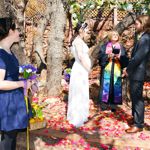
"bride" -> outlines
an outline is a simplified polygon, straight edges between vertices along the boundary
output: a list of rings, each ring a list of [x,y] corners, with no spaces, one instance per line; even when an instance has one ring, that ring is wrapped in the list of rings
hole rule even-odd
[[[80,24],[78,23],[76,28],[75,31],[74,37],[71,44],[71,49],[72,53],[75,58],[75,61],[72,68],[70,81],[69,88],[68,111],[67,109],[67,120],[76,127],[80,127],[88,120],[89,112],[89,84],[88,75],[90,71],[91,65],[91,61],[88,54],[89,49],[87,45],[84,40],[86,40],[89,31],[88,30],[88,24],[86,23]]]

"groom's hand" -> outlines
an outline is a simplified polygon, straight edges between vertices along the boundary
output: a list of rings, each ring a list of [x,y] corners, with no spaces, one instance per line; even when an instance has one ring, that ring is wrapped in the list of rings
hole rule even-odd
[[[124,68],[123,70],[122,77],[128,77],[128,74],[126,70],[128,68]]]

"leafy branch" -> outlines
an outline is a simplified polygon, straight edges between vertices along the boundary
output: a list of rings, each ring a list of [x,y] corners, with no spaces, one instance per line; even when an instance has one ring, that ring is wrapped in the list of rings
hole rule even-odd
[[[119,0],[86,0],[82,2],[78,2],[77,0],[66,0],[65,3],[65,8],[69,11],[67,12],[71,13],[73,26],[75,27],[78,21],[83,22],[85,21],[85,14],[90,10],[99,10],[101,6],[102,7],[105,7],[113,9],[115,7],[121,10],[124,10],[130,12],[134,12],[140,14],[150,14],[150,5],[149,0],[140,0],[137,2],[130,2]]]

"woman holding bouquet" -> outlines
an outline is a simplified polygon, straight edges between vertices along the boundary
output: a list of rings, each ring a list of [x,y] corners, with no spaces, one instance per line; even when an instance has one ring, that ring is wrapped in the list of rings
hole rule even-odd
[[[99,100],[100,98],[101,109],[104,110],[108,107],[106,106],[109,105],[111,106],[111,111],[114,112],[116,111],[116,105],[118,104],[122,104],[122,79],[121,77],[122,69],[127,66],[128,62],[128,60],[125,49],[119,41],[119,35],[117,31],[111,31],[108,35],[108,37],[109,41],[105,43],[100,47],[99,58],[99,64],[101,68],[100,87],[100,93]]]
[[[29,119],[28,116],[26,109],[26,105],[25,103],[23,89],[26,88],[30,88],[31,84],[30,80],[24,81],[19,81],[19,64],[17,59],[11,50],[11,45],[12,47],[13,43],[19,42],[19,32],[16,27],[15,24],[11,18],[0,18],[0,109],[1,107],[0,114],[0,125],[1,135],[0,150],[15,150],[16,148],[16,140],[17,134],[20,129],[24,129],[27,128]]]
[[[67,110],[67,120],[76,127],[80,127],[88,120],[89,112],[89,84],[88,75],[90,71],[91,65],[91,61],[88,54],[89,49],[86,43],[84,42],[87,40],[88,36],[88,24],[86,23],[80,24],[82,23],[78,23],[76,29],[75,28],[75,32],[72,42],[73,40],[71,47],[72,52],[75,58],[75,62],[74,63],[71,71],[71,75],[69,89],[68,112]]]

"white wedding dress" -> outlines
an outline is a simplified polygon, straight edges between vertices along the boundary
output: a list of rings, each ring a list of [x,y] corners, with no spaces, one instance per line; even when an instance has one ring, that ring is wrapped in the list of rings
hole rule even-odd
[[[79,127],[83,125],[88,119],[89,113],[89,81],[88,77],[89,71],[91,67],[91,61],[88,54],[89,49],[85,42],[80,38],[79,37],[75,37],[77,38],[73,41],[71,49],[73,54],[75,58],[75,62],[74,63],[71,71],[71,75],[69,87],[69,96],[68,103],[67,120],[76,127]],[[81,58],[83,59],[86,64],[87,66],[86,68],[81,62]],[[82,48],[83,49],[77,50],[77,48],[76,48],[78,44],[80,44]],[[80,53],[80,58],[79,60],[79,55]]]

